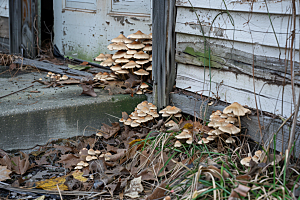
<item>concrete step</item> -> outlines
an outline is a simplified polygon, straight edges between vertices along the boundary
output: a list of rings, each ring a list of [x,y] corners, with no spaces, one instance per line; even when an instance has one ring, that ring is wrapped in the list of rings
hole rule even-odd
[[[15,149],[23,149],[30,148],[38,144],[42,145],[51,139],[65,138],[82,135],[90,135],[96,133],[96,130],[100,128],[103,122],[108,124],[118,121],[117,117],[121,117],[122,110],[131,113],[137,104],[148,98],[144,95],[136,95],[132,97],[129,95],[108,95],[107,91],[100,89],[94,89],[98,97],[93,97],[84,95],[80,95],[82,91],[81,87],[77,85],[68,85],[62,88],[43,88],[46,86],[39,83],[30,83],[35,79],[41,78],[45,79],[47,73],[43,72],[37,72],[21,71],[14,75],[7,72],[3,73],[7,68],[0,65],[0,97],[27,87],[33,85],[27,89],[0,99],[0,149],[10,150]],[[32,93],[29,91],[41,91],[38,93]]]

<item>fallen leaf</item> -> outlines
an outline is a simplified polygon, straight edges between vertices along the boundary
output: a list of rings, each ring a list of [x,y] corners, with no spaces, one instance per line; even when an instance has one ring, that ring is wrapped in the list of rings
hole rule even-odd
[[[0,181],[4,181],[8,179],[10,179],[9,173],[10,175],[11,171],[7,169],[7,166],[0,166]]]
[[[15,173],[23,175],[21,174],[23,174],[29,169],[30,165],[29,160],[29,156],[26,154],[22,152],[19,152],[22,154],[23,158],[22,160],[20,156],[13,157],[11,160],[12,164],[12,169]]]
[[[34,200],[44,200],[45,199],[45,195],[43,195],[39,197]]]
[[[61,151],[62,154],[65,154],[67,152],[71,152],[72,150],[72,148],[70,147],[65,146],[61,146],[54,144],[54,148]]]
[[[81,94],[84,94],[94,97],[98,96],[97,95],[94,91],[93,87],[91,85],[87,85],[82,83],[79,85],[82,87],[83,91]]]
[[[68,67],[72,69],[79,70],[83,70],[91,68],[90,66],[82,65],[74,65],[68,64]]]
[[[139,78],[135,75],[130,73],[126,75],[130,76],[129,77],[129,79],[125,80],[125,85],[129,84],[128,85],[128,87],[132,88],[133,87],[140,84],[141,83],[141,79],[140,81]]]
[[[146,200],[149,200],[160,199],[166,195],[164,195],[165,191],[164,188],[166,187],[166,183],[164,182],[162,183],[155,189],[151,195],[146,198]]]
[[[233,191],[234,191],[240,195],[244,197],[246,197],[248,192],[249,192],[251,188],[247,186],[240,184],[239,184],[237,188],[233,189]]]
[[[73,154],[65,154],[61,156],[60,161],[58,161],[58,163],[62,163],[62,166],[66,168],[71,169],[74,167],[72,166],[76,166],[78,162],[79,163],[81,161],[80,157],[78,157]]]
[[[4,154],[4,157],[0,159],[0,165],[5,166],[7,166],[8,169],[11,170],[11,163],[12,165],[10,157],[6,154],[5,156]]]
[[[86,182],[88,179],[82,176],[82,175],[85,173],[78,170],[76,170],[76,171],[72,173],[73,177],[77,180],[81,181],[82,182]]]
[[[120,130],[120,126],[118,122],[114,123],[113,122],[111,128],[109,125],[103,124],[101,127],[101,131],[105,133],[104,135],[103,133],[103,137],[106,139],[108,139],[118,132]]]
[[[59,189],[65,191],[63,190],[68,190],[68,188],[64,183],[66,180],[66,178],[68,175],[60,177],[54,178],[56,177],[42,181],[36,182],[36,188],[42,189],[45,190],[57,190],[57,184],[59,188]]]
[[[109,95],[119,94],[123,94],[127,93],[125,91],[126,87],[122,84],[124,83],[120,81],[111,81],[106,85],[105,85],[104,89],[109,91]]]

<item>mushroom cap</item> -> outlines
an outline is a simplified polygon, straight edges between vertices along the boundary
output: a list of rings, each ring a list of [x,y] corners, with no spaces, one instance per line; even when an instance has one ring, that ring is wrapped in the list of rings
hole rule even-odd
[[[230,138],[227,138],[225,142],[228,143],[234,143],[235,141],[232,137],[228,137]]]
[[[102,66],[111,66],[115,64],[114,60],[111,58],[109,58],[107,59],[100,64]]]
[[[123,58],[125,57],[122,57],[115,60],[116,63],[128,63],[129,61],[130,60]]]
[[[252,157],[252,160],[257,163],[259,162],[259,157],[255,155]]]
[[[162,117],[169,117],[170,115],[166,113],[162,113]]]
[[[147,114],[151,111],[150,110],[149,107],[144,107],[140,110],[143,112]]]
[[[180,113],[178,113],[173,116],[175,117],[179,117],[177,118],[182,117],[182,114]]]
[[[132,50],[133,49],[143,49],[141,48],[145,47],[145,45],[138,41],[134,41],[134,42],[127,44],[126,43],[126,47],[127,47]]]
[[[199,144],[203,144],[206,143],[204,144],[211,142],[205,138],[203,138],[197,143]]]
[[[149,108],[153,110],[156,110],[157,108],[154,104],[150,103],[148,103]]]
[[[247,114],[251,114],[251,111],[250,110],[243,107],[243,106],[236,102],[233,103],[225,108],[223,111],[223,113],[227,114],[233,112],[234,115],[239,116],[244,116],[247,112]]]
[[[150,55],[149,60],[150,61],[152,61],[152,55]]]
[[[146,44],[146,46],[142,49],[145,51],[152,51],[152,46],[150,44]]]
[[[129,118],[123,123],[126,125],[130,126],[133,120],[130,118]]]
[[[132,60],[130,61],[126,64],[122,66],[123,69],[127,69],[136,68],[134,67],[140,68],[141,66],[136,63],[136,62]]]
[[[115,59],[113,60],[124,57],[126,55],[126,51],[122,50],[117,51],[114,55],[113,53],[112,59]]]
[[[226,122],[234,124],[234,123],[238,121],[237,118],[232,117],[228,117],[225,121]]]
[[[128,59],[133,58],[133,54],[127,54],[127,52],[125,56],[124,54],[124,58]]]
[[[228,116],[228,115],[223,113],[223,114],[220,115],[221,118],[227,118]]]
[[[102,154],[101,153],[101,151],[99,150],[95,150],[95,154],[98,155]]]
[[[138,52],[136,51],[138,50],[134,50],[130,49],[125,53],[129,54],[133,54],[132,55]]]
[[[221,119],[223,119],[218,115],[211,115],[210,117],[210,121],[217,121]]]
[[[127,38],[122,34],[119,35],[119,36],[111,40],[111,42],[117,42],[115,43],[120,42],[130,43],[133,41]]]
[[[133,122],[132,120],[131,127],[137,127],[141,124],[139,123],[138,123],[135,119]]]
[[[139,117],[144,117],[148,115],[144,112],[142,111],[141,110],[138,114]]]
[[[66,75],[64,75],[59,79],[63,80],[67,80],[68,78],[68,76]]]
[[[218,110],[217,110],[213,113],[211,114],[216,115],[221,115],[222,113],[222,111]]]
[[[136,63],[141,65],[145,64],[149,62],[149,60],[137,60]],[[147,69],[147,71],[148,71],[148,70]]]
[[[260,160],[261,154],[262,156],[262,151],[260,150],[259,150],[255,152],[255,154]]]
[[[135,33],[128,35],[127,38],[136,39],[150,39],[151,37],[152,36],[142,33],[140,30]]]
[[[181,147],[182,146],[181,142],[177,140],[174,145],[174,147]]]
[[[152,65],[151,65],[147,67],[146,70],[147,71],[152,71]]]
[[[232,134],[236,134],[240,132],[240,129],[238,128],[232,124],[226,124],[228,125],[219,127],[220,130],[226,133]]]
[[[144,44],[151,44],[152,46],[152,40],[151,39],[147,39],[142,42]]]
[[[149,114],[155,118],[159,117],[159,115],[156,111],[150,110]]]
[[[225,133],[219,129],[214,129],[216,130],[212,130],[212,133],[216,135],[221,135],[219,134]]]
[[[136,71],[135,70],[134,74],[139,75],[149,75],[149,72],[148,72],[143,69],[140,69]]]
[[[193,140],[193,138],[191,137],[187,140],[186,141],[187,144],[192,144]]]
[[[121,74],[128,74],[130,72],[127,70],[122,69],[122,70],[115,71],[118,73]]]
[[[107,59],[103,53],[100,53],[95,59],[95,61],[105,61],[103,60]]]
[[[90,161],[93,160],[92,155],[91,157],[90,155],[86,157],[86,161]]]
[[[250,164],[251,157],[249,156],[250,157],[246,157],[244,158],[240,161],[242,165],[247,166],[248,166],[249,168]]]
[[[145,89],[143,88],[148,88],[149,87],[148,84],[147,84],[143,82],[142,84],[141,82],[140,88]]]
[[[142,109],[144,107],[149,107],[148,102],[146,101],[142,101],[144,102],[139,103],[136,108],[138,109]]]
[[[144,93],[140,90],[138,90],[137,89],[136,94],[142,94]]]
[[[128,50],[127,46],[122,42],[117,42],[119,43],[115,43],[111,44],[111,49],[114,50]]]
[[[140,51],[134,54],[134,58],[139,59],[149,59],[150,56],[146,53],[142,52],[144,51]]]
[[[166,113],[171,115],[172,114],[176,114],[182,111],[178,108],[174,106],[173,106],[170,108],[166,109]]]
[[[77,163],[77,166],[81,166],[86,162],[83,161],[79,161],[81,162]]]
[[[210,141],[211,141],[215,140],[216,136],[212,136],[213,135],[209,136],[206,138],[206,139]]]
[[[120,65],[114,65],[116,66],[112,66],[109,68],[113,71],[117,71],[122,69]]]
[[[187,131],[183,131],[186,130],[185,128],[179,135],[175,136],[177,139],[187,139],[192,137],[192,135],[190,134],[188,130]]]
[[[215,121],[215,127],[219,127],[228,125],[230,123],[226,122],[226,120],[225,119],[221,119],[217,121]]]
[[[73,169],[79,169],[77,170],[83,169],[83,166],[77,166]]]
[[[105,54],[105,57],[108,58],[112,58],[112,54]]]
[[[89,149],[88,151],[88,155],[95,155],[95,151],[93,149]]]
[[[172,127],[178,124],[176,123],[172,120],[171,120],[165,124],[165,127]]]

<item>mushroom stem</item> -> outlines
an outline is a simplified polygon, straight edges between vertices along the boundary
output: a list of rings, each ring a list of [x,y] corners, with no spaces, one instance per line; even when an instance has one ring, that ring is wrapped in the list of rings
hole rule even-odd
[[[239,127],[241,131],[241,125],[240,116],[238,116],[239,123]]]

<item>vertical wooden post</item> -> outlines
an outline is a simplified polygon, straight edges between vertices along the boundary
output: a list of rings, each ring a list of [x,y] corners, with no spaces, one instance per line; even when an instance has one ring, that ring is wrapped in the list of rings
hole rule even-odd
[[[10,34],[9,38],[10,48],[10,53],[21,53],[21,47],[20,49],[21,43],[21,27],[22,29],[21,15],[22,11],[21,2],[20,0],[10,0],[9,3],[9,26]]]
[[[153,48],[152,52],[153,58],[153,63],[152,61],[153,69],[153,90],[154,102],[156,106],[160,109],[165,106],[169,104],[169,94],[173,87],[175,80],[175,73],[176,69],[175,64],[175,6],[175,0],[167,0],[163,1],[159,0],[153,0],[152,14],[153,44],[152,43]]]

